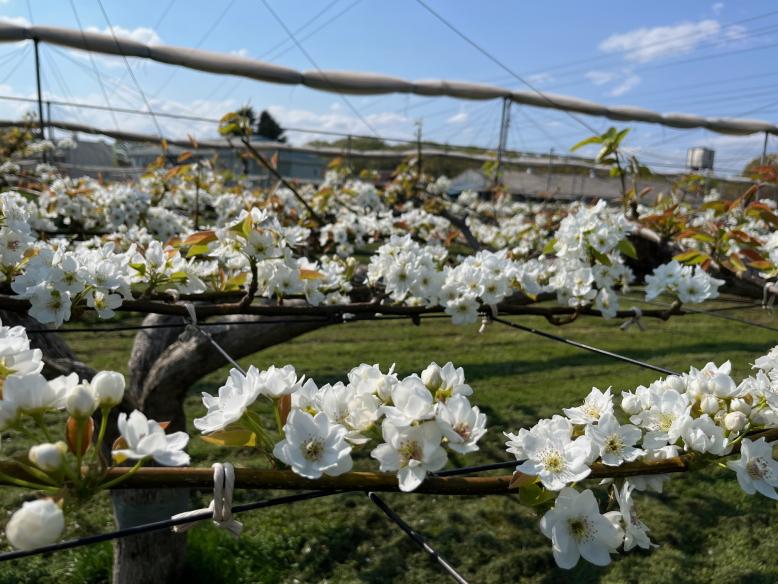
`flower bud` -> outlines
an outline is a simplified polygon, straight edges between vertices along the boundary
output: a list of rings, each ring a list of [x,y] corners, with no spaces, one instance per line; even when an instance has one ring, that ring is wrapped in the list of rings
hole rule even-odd
[[[101,371],[96,374],[92,380],[91,385],[98,403],[102,407],[113,407],[121,403],[124,394],[125,384],[124,376],[120,373],[113,371]]]
[[[29,460],[36,466],[42,470],[48,472],[52,472],[60,469],[63,464],[63,457],[67,450],[67,446],[64,442],[60,441],[53,444],[49,443],[45,443],[34,446],[30,448],[28,455]]]
[[[727,414],[724,419],[724,425],[727,430],[731,432],[740,432],[745,428],[747,420],[746,415],[742,412],[738,411],[734,411]]]
[[[23,503],[22,507],[13,514],[6,526],[6,534],[9,541],[14,548],[21,550],[29,550],[56,542],[64,529],[64,516],[61,508],[51,499],[47,498]]]
[[[443,382],[441,374],[441,368],[435,363],[431,363],[428,367],[424,369],[421,375],[422,382],[432,393],[438,390]]]
[[[701,411],[705,413],[710,415],[714,415],[719,409],[719,403],[718,399],[714,395],[706,394],[701,397],[700,403],[700,407]]]
[[[625,413],[630,415],[634,415],[640,412],[642,408],[640,401],[638,397],[625,391],[622,395],[622,399],[621,406]]]
[[[751,407],[745,400],[740,398],[736,398],[731,401],[730,406],[730,411],[737,411],[741,412],[747,416],[751,411]]]
[[[94,394],[90,386],[86,384],[79,384],[72,389],[66,396],[66,410],[73,418],[82,419],[89,417],[93,414],[97,407],[97,402]]]

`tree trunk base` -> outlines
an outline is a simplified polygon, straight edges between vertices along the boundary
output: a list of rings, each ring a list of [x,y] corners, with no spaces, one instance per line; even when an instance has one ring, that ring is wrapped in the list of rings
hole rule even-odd
[[[179,582],[183,572],[186,546],[186,534],[174,534],[171,530],[163,530],[119,539],[114,542],[114,557],[112,583],[117,584],[162,584]],[[119,529],[170,518],[174,514],[189,510],[190,496],[190,489],[133,489],[131,490],[119,490],[112,493],[115,520]]]

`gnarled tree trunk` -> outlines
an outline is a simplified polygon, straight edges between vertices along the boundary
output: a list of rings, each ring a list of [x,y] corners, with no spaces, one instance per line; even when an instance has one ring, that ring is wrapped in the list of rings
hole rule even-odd
[[[169,431],[184,430],[186,421],[182,403],[189,388],[202,377],[225,365],[226,360],[202,333],[179,339],[182,328],[156,328],[141,331],[136,337],[129,363],[130,377],[124,403],[125,409],[138,408],[152,419],[170,421]],[[184,562],[186,537],[167,530],[117,540],[114,546],[113,584],[157,584],[179,581]],[[212,337],[233,358],[238,359],[326,325],[327,321],[290,323],[288,317],[265,317],[263,325],[246,325],[239,322],[258,320],[254,316],[234,315],[221,320],[233,323],[206,328]],[[122,490],[113,492],[114,513],[118,526],[123,527],[163,519],[189,508],[190,494],[188,490]],[[148,315],[143,324],[182,324],[180,317]]]

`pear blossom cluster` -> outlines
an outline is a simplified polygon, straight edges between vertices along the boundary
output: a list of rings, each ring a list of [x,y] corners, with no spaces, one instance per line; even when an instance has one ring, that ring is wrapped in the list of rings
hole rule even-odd
[[[59,326],[84,307],[94,309],[100,318],[111,318],[127,301],[157,294],[175,298],[179,294],[246,291],[256,286],[254,297],[277,303],[286,298],[304,299],[309,305],[349,305],[354,285],[367,283],[370,296],[382,302],[444,310],[455,324],[473,324],[488,306],[494,311],[500,303],[554,296],[562,306],[596,309],[605,319],[618,314],[621,295],[635,278],[624,259],[635,252],[628,240],[631,228],[620,210],[600,202],[594,206],[517,202],[503,195],[488,201],[469,191],[451,198],[448,178],[417,177],[406,167],[384,188],[340,170],[331,170],[320,185],[302,185],[299,192],[328,220],[319,226],[307,220],[308,213],[295,194],[284,187],[262,192],[239,180],[231,184],[206,161],[167,169],[162,161],[136,182],[104,184],[92,179],[57,176],[45,181],[38,197],[29,199],[11,190],[0,194],[0,286],[31,302],[31,314],[42,323]],[[715,298],[721,282],[698,267],[685,266],[673,261],[647,276],[647,300],[664,293],[687,304]],[[461,217],[485,249],[463,257],[450,254],[451,242],[464,241],[460,231],[440,208]],[[420,179],[426,197],[408,196],[408,185]],[[364,266],[355,256],[370,254]],[[78,235],[75,239],[55,233]]]
[[[65,527],[63,507],[70,504],[70,489],[76,489],[84,496],[84,489],[100,490],[112,485],[102,479],[107,464],[101,453],[109,412],[124,400],[125,380],[123,374],[112,371],[100,371],[90,380],[83,380],[75,373],[46,379],[42,373],[43,365],[41,350],[31,347],[24,327],[4,327],[0,321],[0,431],[6,436],[25,438],[42,438],[46,441],[31,445],[25,458],[14,457],[14,462],[32,478],[25,481],[3,476],[9,483],[39,490],[45,494],[44,498],[26,502],[12,516],[5,527],[8,540],[17,549],[26,550],[53,543],[59,539]],[[120,413],[118,419],[119,436],[111,450],[114,463],[133,460],[136,465],[125,477],[148,461],[170,466],[188,466],[190,458],[184,450],[190,437],[184,432],[165,433],[164,424],[149,419],[136,409],[130,414]],[[67,422],[62,429],[64,439],[56,440],[57,424],[52,421],[54,416],[67,414]],[[93,445],[95,426],[92,416],[100,412],[100,427]]]
[[[652,274],[646,276],[646,300],[652,300],[663,294],[667,294],[676,298],[681,302],[687,304],[699,304],[707,300],[718,298],[718,288],[724,284],[723,280],[712,277],[699,266],[681,265],[678,261],[674,260],[656,268]]]
[[[627,551],[637,546],[646,549],[652,547],[646,526],[637,516],[632,498],[633,491],[661,491],[670,474],[632,475],[619,483],[609,480],[619,509],[602,514],[591,490],[577,491],[574,487],[589,476],[595,464],[605,467],[617,467],[626,463],[659,461],[684,454],[711,461],[728,456],[739,448],[740,460],[729,460],[726,466],[735,471],[738,482],[745,493],[762,495],[778,501],[778,464],[772,455],[774,444],[754,435],[771,428],[778,428],[778,346],[754,363],[755,373],[738,383],[732,378],[730,361],[718,366],[711,362],[700,369],[692,367],[688,373],[661,378],[648,385],[621,392],[620,400],[616,400],[611,388],[604,391],[594,387],[580,405],[562,410],[564,414],[541,420],[533,427],[505,434],[507,451],[519,461],[515,471],[548,493],[557,493],[555,506],[541,519],[541,531],[552,541],[555,560],[561,568],[572,568],[581,557],[597,565],[606,565],[620,546]]]
[[[634,279],[634,275],[624,260],[623,250],[630,227],[623,215],[614,213],[607,208],[603,200],[590,207],[582,206],[562,219],[553,241],[553,252],[556,258],[551,267],[553,273],[548,280],[548,290],[555,293],[560,304],[576,307],[593,305],[607,318],[615,316],[619,306],[616,288],[626,289]]]
[[[506,252],[482,251],[467,257],[453,267],[445,263],[447,252],[442,246],[422,246],[406,235],[402,237],[395,236],[372,257],[368,269],[368,281],[375,285],[381,283],[392,300],[412,305],[433,306],[442,306],[451,317],[454,324],[464,324],[476,322],[481,305],[495,306],[510,295],[520,292],[530,295],[537,294],[542,290],[537,281],[539,266],[531,262],[521,263],[510,260]]]
[[[465,381],[464,372],[449,362],[442,367],[433,362],[419,375],[414,374],[400,379],[392,366],[386,374],[376,365],[362,364],[348,372],[348,382],[318,385],[312,380],[298,375],[292,365],[260,371],[252,366],[244,373],[234,369],[217,395],[203,394],[206,416],[194,420],[195,427],[212,439],[235,435],[235,429],[251,433],[252,438],[240,437],[240,444],[255,443],[271,450],[274,457],[300,476],[315,480],[323,475],[338,476],[353,468],[352,448],[367,444],[372,438],[382,442],[371,451],[371,457],[377,460],[381,471],[396,473],[401,491],[414,491],[428,475],[443,468],[448,460],[448,450],[464,455],[478,450],[478,442],[486,431],[486,416],[467,399],[474,391]],[[278,430],[283,437],[274,443],[261,423],[259,407],[264,400],[273,404],[278,416]],[[281,412],[285,407],[287,416],[282,421]]]

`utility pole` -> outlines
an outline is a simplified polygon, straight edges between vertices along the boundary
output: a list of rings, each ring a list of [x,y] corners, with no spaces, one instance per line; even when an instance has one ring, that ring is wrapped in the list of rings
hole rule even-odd
[[[767,131],[764,134],[764,139],[762,152],[760,162],[760,166],[764,166],[766,162],[767,149],[768,143],[768,139],[769,135]]]
[[[497,163],[494,178],[494,186],[498,185],[500,181],[502,172],[502,165],[504,152],[507,146],[507,141],[510,122],[510,110],[512,102],[509,97],[505,96],[503,100],[499,140],[497,152]]]
[[[418,119],[415,123],[416,127],[417,156],[417,162],[416,166],[417,174],[417,185],[421,182],[423,165],[422,167],[422,121]]]
[[[550,150],[548,164],[547,178],[546,187],[546,193],[550,192],[551,179],[552,167],[552,163],[554,154],[554,150],[553,146]]]
[[[53,128],[51,124],[51,102],[47,100],[46,105],[46,112],[47,124],[49,131],[49,138],[53,143],[54,139]]]
[[[350,172],[353,172],[352,159],[352,136],[350,133],[347,137],[347,165]]]
[[[44,133],[44,123],[43,108],[41,84],[39,49],[39,39],[34,38],[34,48],[35,66],[36,74],[37,94],[39,129],[39,136],[42,141],[45,138]],[[46,152],[44,150],[43,155],[43,161],[46,162],[47,160]]]

